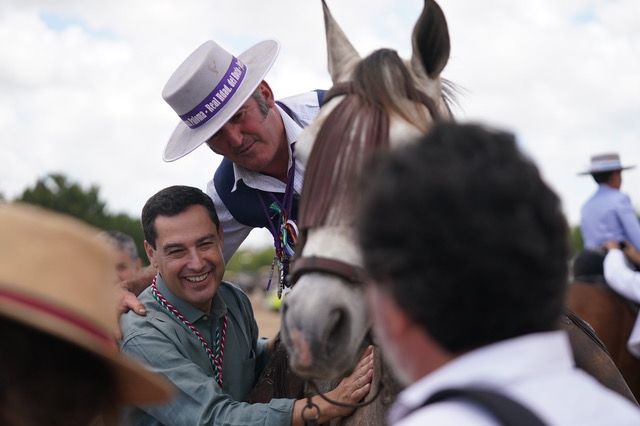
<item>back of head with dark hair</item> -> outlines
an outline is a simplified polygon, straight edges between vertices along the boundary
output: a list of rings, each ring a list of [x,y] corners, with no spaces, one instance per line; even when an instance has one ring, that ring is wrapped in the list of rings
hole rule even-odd
[[[154,224],[157,217],[162,216],[172,217],[183,212],[193,205],[200,205],[206,208],[212,221],[219,231],[219,220],[213,202],[209,196],[199,189],[193,187],[176,185],[165,188],[154,195],[146,202],[143,208],[141,218],[145,239],[154,249],[157,236]]]
[[[568,265],[568,228],[558,198],[543,181],[535,165],[518,151],[514,135],[474,125],[439,124],[423,139],[390,154],[379,162],[373,175],[367,177],[364,199],[360,209],[359,234],[366,266],[379,285],[385,285],[401,308],[448,351],[461,352],[493,342],[528,333],[553,329],[563,309]]]

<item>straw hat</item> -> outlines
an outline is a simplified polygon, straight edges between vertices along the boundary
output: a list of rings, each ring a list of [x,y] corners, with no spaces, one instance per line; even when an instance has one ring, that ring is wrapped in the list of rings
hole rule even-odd
[[[240,54],[237,58],[216,43],[210,40],[201,45],[180,65],[167,82],[162,92],[163,98],[173,109],[182,121],[177,126],[165,147],[163,158],[167,162],[176,160],[193,151],[213,135],[231,118],[253,93],[271,67],[279,52],[279,43],[274,40],[262,41]]]
[[[115,274],[113,251],[107,243],[97,238],[98,231],[72,218],[24,204],[0,204],[0,317],[7,317],[54,336],[99,356],[110,365],[117,378],[119,401],[126,404],[142,404],[164,402],[172,394],[170,384],[162,377],[145,369],[142,365],[121,353],[113,336],[118,327],[118,321],[116,305]]]
[[[584,171],[579,173],[579,175],[587,175],[597,173],[613,171],[630,169],[635,167],[635,165],[627,166],[622,166],[619,155],[616,153],[607,153],[595,155],[591,157],[590,165],[588,169]]]

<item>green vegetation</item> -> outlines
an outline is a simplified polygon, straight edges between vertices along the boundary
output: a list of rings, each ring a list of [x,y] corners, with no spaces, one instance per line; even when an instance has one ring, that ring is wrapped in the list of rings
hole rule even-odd
[[[77,183],[70,181],[66,176],[56,173],[51,173],[42,178],[38,179],[34,185],[25,189],[21,195],[15,200],[40,206],[44,208],[73,216],[93,226],[103,230],[117,230],[129,235],[135,240],[141,259],[146,263],[146,257],[143,246],[144,238],[140,220],[129,216],[123,213],[111,213],[107,210],[105,202],[101,200],[98,186],[92,185],[88,188],[84,188]]]

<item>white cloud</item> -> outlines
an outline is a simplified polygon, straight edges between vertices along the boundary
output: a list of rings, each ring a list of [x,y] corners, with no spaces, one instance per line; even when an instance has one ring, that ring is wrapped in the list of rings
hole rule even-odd
[[[98,184],[111,209],[137,215],[147,197],[164,186],[180,183],[203,187],[220,159],[204,148],[174,163],[162,163],[161,152],[178,119],[160,97],[163,85],[175,67],[204,40],[214,39],[237,54],[263,38],[277,38],[282,44],[281,56],[267,78],[277,95],[284,96],[329,85],[320,1],[291,0],[219,2],[201,0],[152,2],[116,0],[110,2],[10,0],[0,4],[0,128],[2,151],[0,162],[0,193],[12,198],[47,172],[60,171],[85,185]],[[637,0],[544,0],[523,3],[504,0],[473,2],[442,0],[441,4],[449,23],[453,53],[443,75],[464,87],[459,120],[482,120],[514,130],[541,168],[546,178],[561,196],[571,222],[577,223],[580,205],[595,187],[588,178],[576,177],[593,152],[618,151],[626,163],[640,163],[640,7]],[[421,0],[351,0],[347,2],[328,0],[330,7],[356,47],[364,54],[378,47],[392,47],[407,57],[410,49],[409,34],[422,5]],[[624,187],[640,208],[640,171],[626,172]],[[57,29],[47,19],[53,17],[66,24]]]

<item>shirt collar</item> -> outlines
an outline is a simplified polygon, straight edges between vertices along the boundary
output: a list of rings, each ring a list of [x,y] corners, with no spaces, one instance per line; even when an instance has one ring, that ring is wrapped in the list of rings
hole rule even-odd
[[[161,294],[190,322],[194,323],[206,315],[213,315],[218,318],[223,316],[227,311],[227,306],[223,299],[216,293],[213,299],[210,313],[206,313],[197,308],[173,294],[164,281],[160,274],[157,274],[156,286]]]
[[[243,180],[246,185],[273,192],[282,192],[284,191],[282,182],[271,176],[249,170],[233,162],[233,167],[235,179],[232,192],[236,190],[238,181]],[[289,157],[288,161],[287,170],[291,167],[292,161],[292,150],[291,145],[296,142],[299,135],[303,130],[277,103],[276,106],[283,120],[285,133],[288,144],[288,153]]]
[[[538,374],[553,374],[553,371],[564,371],[574,367],[569,340],[565,331],[554,331],[526,335],[489,345],[462,355],[422,378],[401,392],[398,396],[397,403],[389,414],[391,423],[395,422],[413,408],[421,405],[431,394],[446,387],[463,387],[471,384],[488,385],[499,388]]]

